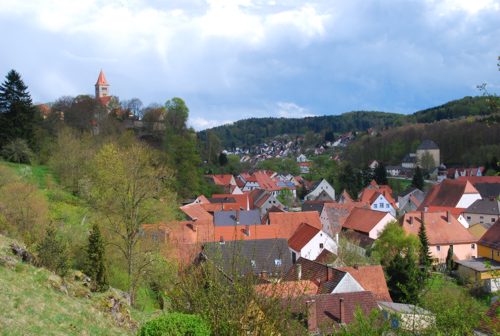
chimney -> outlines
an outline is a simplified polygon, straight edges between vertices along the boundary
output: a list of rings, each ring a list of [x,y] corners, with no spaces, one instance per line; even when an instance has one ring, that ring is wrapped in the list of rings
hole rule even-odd
[[[424,207],[424,212],[428,212],[429,208],[428,210],[428,207]]]
[[[223,236],[221,234],[219,242],[221,245],[226,243],[225,242],[225,241]]]
[[[339,313],[340,323],[346,323],[345,313],[344,300],[343,298],[340,298],[339,302],[340,306],[339,309]]]
[[[196,224],[197,219],[196,217],[192,219],[191,227],[194,232],[198,231],[197,230],[197,222]]]
[[[245,225],[244,232],[244,233],[246,236],[250,236],[250,227],[249,225]]]
[[[302,265],[300,264],[296,264],[296,266],[297,280],[299,280],[300,281],[302,277]]]
[[[412,225],[413,225],[413,216],[409,216],[409,224]]]
[[[354,267],[354,269],[358,270],[359,269],[359,265],[357,264],[355,264]]]
[[[334,271],[335,270],[331,267],[327,267],[327,281],[328,281],[332,280]]]
[[[315,300],[311,300],[306,302],[308,315],[307,314],[307,319],[308,331],[312,333],[318,332],[317,331],[318,327],[317,322],[317,309]]]
[[[448,211],[446,213],[446,219],[448,224],[452,223],[451,222],[451,213],[452,212]]]
[[[424,221],[424,217],[425,211],[421,211],[421,223],[425,222]]]

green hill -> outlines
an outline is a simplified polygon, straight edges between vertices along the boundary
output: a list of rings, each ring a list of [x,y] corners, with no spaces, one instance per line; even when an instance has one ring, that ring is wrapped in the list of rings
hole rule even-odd
[[[74,282],[64,285],[68,288],[67,293],[59,288],[57,282],[61,279],[44,268],[38,268],[23,262],[17,257],[13,255],[9,246],[14,241],[0,234],[0,335],[130,335],[134,332],[127,327],[119,327],[109,310],[106,299],[108,293],[98,294],[91,294],[81,285]]]
[[[334,115],[291,119],[283,118],[254,118],[238,121],[232,124],[220,126],[199,132],[198,135],[201,141],[206,141],[208,131],[218,136],[224,148],[256,145],[274,137],[286,134],[292,136],[303,135],[307,132],[322,133],[332,131],[338,134],[350,131],[365,131],[370,128],[383,129],[418,123],[431,123],[436,121],[458,119],[471,116],[486,116],[496,113],[500,105],[498,97],[466,97],[407,115],[395,113],[362,111],[345,113],[340,115]]]

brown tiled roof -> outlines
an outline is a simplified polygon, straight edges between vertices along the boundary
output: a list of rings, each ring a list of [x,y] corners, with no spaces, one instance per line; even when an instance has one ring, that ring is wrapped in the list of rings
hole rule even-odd
[[[492,225],[481,238],[478,243],[484,246],[486,246],[496,250],[500,250],[500,219],[499,219]]]
[[[217,174],[215,175],[209,175],[212,179],[214,183],[214,184],[224,186],[232,185],[231,184],[233,176],[229,174]]]
[[[355,202],[351,201],[346,203],[325,203],[323,211],[325,212],[328,220],[330,232],[327,232],[333,236],[340,232],[345,222],[354,208],[367,208],[370,206],[366,203],[362,202]]]
[[[309,297],[308,300],[313,300],[316,307],[316,324],[322,332],[326,332],[331,331],[333,326],[338,327],[340,323],[345,324],[349,324],[355,320],[354,313],[359,308],[366,315],[370,314],[371,311],[378,308],[375,298],[371,292],[367,291],[363,291],[361,292],[356,292],[332,294],[317,295]],[[343,309],[342,318],[340,312],[341,298],[343,303]]]
[[[326,249],[323,249],[323,250],[314,261],[320,263],[325,264],[329,262],[332,262],[335,258],[336,260],[336,255]]]
[[[391,297],[390,297],[385,277],[384,272],[381,265],[377,265],[373,266],[368,266],[346,267],[339,267],[340,270],[347,272],[354,277],[355,280],[366,290],[372,292],[375,297],[377,301],[392,301]]]
[[[270,297],[293,298],[306,295],[313,295],[317,294],[318,290],[318,285],[310,280],[302,280],[298,281],[285,281],[277,283],[269,283],[259,284],[254,287],[256,292],[258,294]]]
[[[368,234],[380,221],[386,217],[389,213],[362,208],[354,208],[343,225],[344,228],[350,229]]]
[[[363,190],[359,198],[360,201],[363,202],[369,203],[370,205],[374,203],[379,196],[379,195],[383,195],[387,200],[395,209],[397,208],[396,203],[394,199],[391,194],[392,194],[392,190],[387,186],[378,186],[378,188],[373,188],[371,185]]]
[[[447,212],[410,212],[405,214],[402,220],[402,228],[408,233],[418,235],[419,230],[422,222],[422,215],[424,216],[424,220],[426,227],[426,231],[430,245],[446,245],[455,244],[476,243],[477,239],[469,233],[461,223],[452,215],[450,215],[449,224],[447,218]]]
[[[475,189],[471,183],[466,180],[459,179],[455,180],[446,179],[441,184],[434,185],[418,208],[418,210],[423,210],[425,207],[434,206],[455,207],[460,200],[463,194],[467,193],[469,194],[474,193],[478,193],[477,189]]]
[[[289,247],[296,251],[300,251],[312,239],[320,230],[306,223],[302,223],[288,241]]]
[[[303,258],[299,258],[296,262],[294,266],[290,268],[283,278],[284,281],[296,281],[298,278],[297,265],[301,265],[301,280],[310,280],[314,282],[318,285],[318,293],[322,294],[327,293],[331,293],[346,274],[346,272],[340,270],[320,263]]]

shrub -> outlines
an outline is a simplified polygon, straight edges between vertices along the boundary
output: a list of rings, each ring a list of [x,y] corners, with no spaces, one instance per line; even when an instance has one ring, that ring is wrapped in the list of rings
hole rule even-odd
[[[23,139],[15,139],[3,147],[1,153],[2,156],[5,160],[16,163],[23,163],[30,164],[34,156],[34,155],[27,142]]]
[[[141,328],[138,334],[140,336],[158,336],[162,335],[177,336],[209,336],[211,333],[210,328],[206,322],[200,317],[196,315],[186,314],[174,312],[174,313],[165,314],[158,318],[146,322]]]

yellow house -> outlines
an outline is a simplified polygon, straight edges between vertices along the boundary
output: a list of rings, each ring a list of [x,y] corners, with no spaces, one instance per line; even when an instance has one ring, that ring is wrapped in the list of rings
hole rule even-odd
[[[488,230],[481,238],[478,242],[478,256],[488,258],[500,262],[500,220],[497,220]]]

